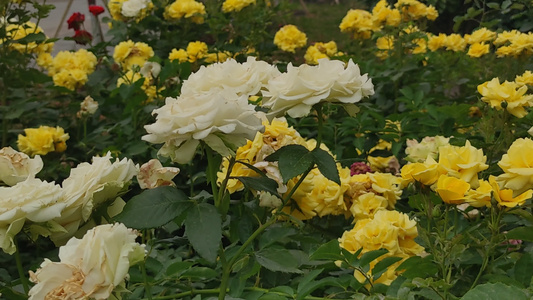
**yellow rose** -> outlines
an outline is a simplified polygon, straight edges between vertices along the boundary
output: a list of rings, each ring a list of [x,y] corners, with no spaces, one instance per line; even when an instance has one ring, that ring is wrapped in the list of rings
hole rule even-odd
[[[476,189],[471,189],[466,193],[465,201],[472,206],[477,207],[491,207],[492,192],[493,190],[491,185],[488,181],[480,180],[479,182],[480,186]]]
[[[519,194],[533,187],[533,157],[531,154],[533,150],[533,141],[529,138],[521,138],[516,140],[515,140],[509,148],[506,154],[504,154],[498,164],[498,166],[502,169],[504,173],[498,176],[497,180],[502,183],[504,188],[511,189],[513,190],[515,195]]]
[[[526,70],[522,75],[517,75],[515,79],[515,82],[520,85],[528,85],[533,86],[533,74],[530,70]]]
[[[194,62],[205,57],[207,55],[208,49],[207,45],[203,42],[197,41],[193,42],[190,42],[187,47],[186,50],[189,60],[189,62]]]
[[[388,208],[389,203],[385,197],[377,195],[371,192],[360,195],[354,199],[352,204],[349,210],[356,221],[364,219],[373,218],[376,212],[380,210]]]
[[[489,53],[489,45],[484,43],[475,43],[470,46],[468,51],[467,54],[468,56],[478,58],[488,53]]]
[[[498,202],[499,206],[510,207],[514,207],[518,205],[523,205],[526,200],[530,199],[533,195],[533,190],[530,189],[515,197],[513,196],[514,192],[512,189],[501,189],[496,179],[496,177],[491,175],[489,178],[489,182],[492,187],[494,192],[493,194],[496,201]]]
[[[470,184],[462,180],[455,177],[451,177],[446,175],[441,175],[437,181],[437,185],[435,190],[444,202],[448,204],[462,204],[465,200],[465,195],[470,188]]]
[[[234,12],[238,12],[242,10],[244,8],[252,4],[256,4],[256,0],[225,0],[222,6],[222,11],[225,13]]]
[[[452,34],[448,36],[447,35],[445,42],[446,51],[447,50],[451,50],[455,52],[460,52],[465,50],[467,44],[466,43],[462,36],[458,34]]]
[[[307,38],[306,34],[302,32],[294,25],[285,25],[276,32],[273,43],[280,49],[284,51],[289,52],[295,53],[295,49],[303,47],[307,44]]]
[[[446,145],[439,148],[439,164],[447,170],[449,176],[456,177],[463,180],[468,183],[474,188],[478,188],[478,172],[488,169],[488,165],[485,163],[487,158],[483,154],[483,150],[473,147],[467,139],[465,146],[461,147],[450,145]]]
[[[26,136],[21,135],[19,134],[17,143],[19,150],[31,156],[38,155],[45,155],[50,152],[62,152],[66,150],[66,142],[69,138],[68,133],[65,133],[63,128],[59,127],[59,126],[55,128],[47,126],[41,126],[38,128],[28,128],[24,130]]]
[[[438,179],[440,175],[446,173],[445,169],[432,158],[428,157],[424,163],[412,163],[404,165],[401,170],[401,176],[404,180],[403,185],[404,186],[414,181],[418,181],[424,185],[429,186],[435,183]]]
[[[492,107],[498,110],[502,110],[502,103],[506,102],[506,110],[513,115],[519,118],[524,118],[527,114],[525,107],[530,107],[533,103],[533,95],[525,95],[528,90],[527,86],[521,85],[514,82],[510,82],[506,81],[501,84],[500,85],[499,78],[493,78],[493,79],[478,86],[477,89],[482,96],[481,100],[487,103]]]

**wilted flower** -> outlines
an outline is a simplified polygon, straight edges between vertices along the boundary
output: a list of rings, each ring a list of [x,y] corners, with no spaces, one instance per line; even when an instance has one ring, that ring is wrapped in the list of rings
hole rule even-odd
[[[171,180],[180,172],[180,168],[170,167],[163,167],[161,163],[158,159],[152,159],[141,166],[137,178],[138,182],[141,189],[150,189],[155,188],[161,186],[175,186],[174,182]]]
[[[95,101],[91,96],[87,96],[80,104],[80,111],[77,112],[77,116],[78,118],[82,118],[84,116],[91,115],[95,113],[98,108],[98,102]]]
[[[350,167],[350,174],[351,176],[355,175],[368,173],[372,171],[369,165],[363,162],[354,162]]]
[[[93,38],[91,34],[89,32],[80,29],[75,31],[75,35],[72,38],[76,43],[81,45],[85,45],[91,42]]]
[[[125,280],[128,276],[128,271],[131,266],[143,260],[145,255],[144,246],[134,242],[138,235],[135,231],[127,228],[122,224],[108,224],[95,227],[87,232],[82,239],[73,238],[69,240],[65,246],[60,247],[59,252],[60,262],[55,262],[45,259],[36,272],[30,271],[30,280],[35,283],[29,292],[30,300],[45,299],[94,299],[98,300],[109,299],[121,299],[120,293],[125,291]]]
[[[439,147],[449,144],[449,139],[442,136],[435,136],[433,137],[425,137],[419,142],[413,139],[407,139],[406,144],[407,146],[405,151],[406,155],[405,159],[410,162],[424,162],[429,155],[434,159],[438,159]]]
[[[0,247],[5,252],[12,255],[16,250],[14,242],[14,237],[22,228],[26,221],[38,223],[49,221],[60,216],[63,209],[66,205],[63,200],[63,193],[60,186],[53,183],[45,182],[35,178],[29,178],[18,183],[11,187],[0,187],[0,227]]]
[[[307,38],[306,34],[302,32],[294,25],[285,25],[276,32],[274,39],[274,44],[283,51],[295,53],[295,49],[303,47],[307,44]]]
[[[74,12],[67,21],[68,25],[68,29],[73,29],[76,31],[80,30],[81,25],[82,25],[85,20],[85,15],[81,13],[77,12]]]
[[[14,185],[29,178],[34,178],[37,173],[40,172],[43,167],[43,162],[40,156],[36,154],[35,158],[31,158],[23,152],[19,152],[9,147],[0,148],[0,181],[10,186]]]
[[[69,134],[64,132],[64,129],[59,126],[55,128],[47,126],[41,126],[38,128],[28,128],[24,129],[26,136],[21,135],[19,134],[17,143],[19,150],[31,156],[38,155],[45,155],[50,152],[62,152],[66,150],[66,142],[69,138]]]

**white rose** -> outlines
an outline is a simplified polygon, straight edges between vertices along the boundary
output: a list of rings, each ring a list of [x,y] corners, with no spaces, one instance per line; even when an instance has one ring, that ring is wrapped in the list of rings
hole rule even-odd
[[[434,137],[424,137],[420,143],[415,140],[409,139],[405,142],[407,146],[405,152],[408,155],[405,159],[411,162],[423,162],[427,159],[428,155],[434,159],[438,159],[439,147],[444,146],[449,144],[449,139],[442,136],[436,136]]]
[[[224,156],[232,154],[230,147],[243,145],[247,139],[253,139],[256,133],[264,128],[260,119],[255,111],[255,106],[248,103],[246,95],[233,99],[225,98],[222,94],[214,91],[201,94],[183,95],[178,98],[167,98],[164,106],[153,111],[157,115],[155,124],[145,125],[148,134],[141,138],[151,143],[165,143],[159,151],[160,155],[170,157],[174,162],[187,163],[192,160],[197,147],[201,141],[205,142],[210,148]]]
[[[155,62],[145,62],[140,71],[140,74],[148,80],[148,78],[157,78],[161,70],[161,66],[159,63]]]
[[[100,204],[109,200],[114,200],[127,189],[133,177],[137,175],[138,171],[138,165],[136,165],[129,159],[116,160],[115,162],[111,162],[111,155],[109,152],[103,157],[93,157],[92,164],[85,162],[72,169],[68,178],[63,181],[62,185],[65,195],[65,201],[67,205],[60,218],[53,220],[64,227],[67,233],[55,233],[51,235],[51,239],[56,243],[61,243],[62,239],[69,238],[76,231],[81,223],[88,220],[94,208]]]
[[[128,0],[124,2],[123,3],[121,9],[121,14],[126,17],[134,17],[138,16],[141,10],[147,8],[149,1],[150,0]]]
[[[354,103],[358,102],[363,98],[374,94],[374,87],[372,81],[367,74],[361,75],[359,67],[350,59],[345,70],[340,73],[332,88],[332,90],[329,99],[335,99],[343,103]]]
[[[152,159],[141,166],[139,173],[137,176],[138,182],[141,189],[150,189],[161,186],[175,186],[174,182],[171,180],[180,172],[180,168],[170,167],[163,167],[161,163],[158,159]]]
[[[60,216],[62,211],[66,204],[63,201],[63,193],[61,187],[58,185],[33,178],[29,178],[11,187],[0,187],[0,225],[0,246],[4,252],[11,254],[15,252],[15,246],[13,240],[14,236],[21,230],[26,220],[37,223],[46,222]]]
[[[270,116],[281,116],[286,112],[292,117],[303,117],[309,114],[313,105],[323,101],[333,102],[352,103],[359,102],[362,98],[374,94],[373,84],[366,74],[361,76],[359,67],[350,60],[346,66],[343,62],[336,60],[320,59],[317,66],[303,65],[294,68],[290,63],[286,72],[270,80],[267,85],[267,91],[262,92],[264,96],[263,105],[271,109]]]
[[[65,246],[60,247],[59,252],[60,262],[52,262],[46,259],[35,273],[30,271],[30,280],[36,284],[29,292],[29,300],[44,299],[107,299],[111,297],[111,293],[118,287],[123,288],[130,266],[143,260],[145,254],[144,245],[140,245],[135,242],[137,236],[136,232],[127,228],[122,224],[108,224],[95,227],[87,232],[82,239],[71,238]]]
[[[258,61],[253,57],[248,57],[246,63],[239,63],[233,59],[220,63],[215,63],[208,66],[201,66],[199,70],[184,81],[181,92],[183,96],[208,92],[212,90],[217,90],[227,98],[233,98],[245,95],[256,95],[267,83],[272,78],[280,74],[279,70],[275,67],[263,61]]]
[[[287,72],[280,75],[270,80],[267,85],[267,91],[262,92],[265,98],[263,101],[263,105],[271,110],[270,116],[281,116],[286,112],[292,117],[302,117],[309,114],[312,106],[328,98],[335,82],[339,75],[344,69],[343,63],[335,60],[320,60],[318,66],[302,65],[295,68],[290,62],[287,68]]]
[[[40,156],[36,155],[33,159],[24,153],[16,151],[10,147],[5,147],[0,150],[0,181],[10,186],[14,185],[29,178],[34,178],[37,173],[43,168],[43,162]]]

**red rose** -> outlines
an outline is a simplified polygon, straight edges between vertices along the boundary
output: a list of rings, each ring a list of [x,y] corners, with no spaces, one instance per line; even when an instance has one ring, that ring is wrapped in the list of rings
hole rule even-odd
[[[84,22],[85,18],[84,14],[82,14],[78,12],[74,13],[73,13],[67,21],[68,25],[68,29],[80,30],[80,25]]]
[[[102,6],[94,5],[89,5],[89,9],[90,13],[91,13],[95,16],[97,16],[105,11],[105,10]]]
[[[91,34],[88,32],[84,30],[77,30],[76,29],[75,34],[72,38],[77,44],[85,45],[91,42],[93,38]]]

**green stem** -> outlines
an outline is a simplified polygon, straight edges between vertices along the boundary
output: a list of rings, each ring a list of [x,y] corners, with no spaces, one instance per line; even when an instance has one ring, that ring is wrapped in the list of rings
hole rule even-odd
[[[221,281],[219,295],[218,300],[224,300],[225,296],[227,292],[227,288],[229,283],[229,279],[232,267],[237,260],[238,260],[240,256],[260,234],[270,226],[276,222],[276,217],[277,216],[273,215],[270,220],[262,225],[248,238],[224,267]]]
[[[219,165],[215,166],[215,162],[213,158],[214,153],[212,149],[207,145],[202,143],[202,145],[205,150],[206,156],[207,156],[208,166],[208,179],[210,182],[212,190],[212,194],[214,199],[215,208],[216,206],[218,210],[219,209],[221,205],[221,201],[219,193],[217,183],[216,185],[217,178],[216,174],[219,167]]]
[[[29,287],[28,280],[25,275],[25,274],[20,256],[19,248],[18,243],[15,236],[13,240],[16,248],[15,255],[16,264],[19,275],[25,294],[27,295],[29,291]]]
[[[319,149],[321,144],[322,138],[323,118],[322,113],[322,103],[318,103],[314,108],[315,108],[317,115],[317,126],[318,124],[317,133],[316,146],[315,148]]]
[[[148,282],[148,278],[146,270],[145,261],[143,261],[140,265],[142,274],[143,276],[145,290],[145,294],[147,294],[149,300],[152,300],[152,296],[150,283]]]

